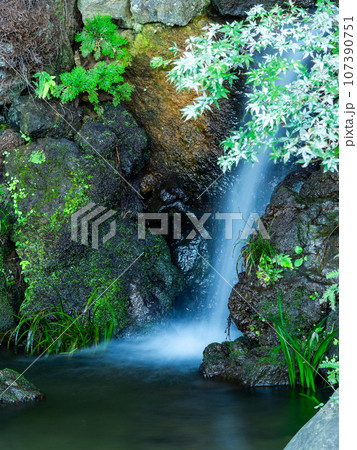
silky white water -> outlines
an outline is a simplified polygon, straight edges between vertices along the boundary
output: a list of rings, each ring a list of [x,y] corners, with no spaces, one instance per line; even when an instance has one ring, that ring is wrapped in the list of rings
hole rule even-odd
[[[198,364],[202,359],[202,352],[208,344],[236,338],[241,334],[232,323],[229,337],[227,330],[229,313],[228,306],[228,300],[234,286],[238,280],[236,264],[242,248],[245,244],[248,237],[242,234],[250,215],[256,213],[261,216],[269,202],[273,191],[291,169],[291,165],[277,164],[271,161],[268,153],[261,153],[258,158],[259,162],[254,164],[241,161],[236,169],[232,171],[230,185],[223,199],[216,207],[214,213],[242,213],[242,220],[233,220],[233,226],[232,239],[225,239],[225,228],[223,220],[217,235],[213,236],[214,242],[214,249],[213,256],[209,262],[213,280],[205,302],[207,306],[205,314],[200,317],[172,320],[155,328],[148,334],[132,337],[127,341],[118,341],[110,347],[115,347],[114,353],[119,351],[126,354],[130,360],[150,364],[180,364],[184,362]],[[295,72],[290,70],[280,78],[279,85],[285,86],[292,82],[296,76]],[[297,59],[302,58],[302,54],[291,54],[287,57]],[[278,134],[284,133],[282,128]]]

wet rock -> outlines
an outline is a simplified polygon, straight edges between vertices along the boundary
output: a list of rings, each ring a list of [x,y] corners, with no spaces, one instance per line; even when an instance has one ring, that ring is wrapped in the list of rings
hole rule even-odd
[[[130,0],[78,0],[78,7],[81,13],[84,22],[89,19],[91,19],[98,14],[111,16],[114,20],[118,22],[121,27],[132,27],[133,23],[132,16],[130,10]]]
[[[135,86],[131,101],[127,103],[126,107],[154,141],[149,163],[145,170],[160,180],[175,175],[182,181],[182,189],[194,199],[198,197],[222,172],[216,161],[222,152],[220,144],[235,125],[242,108],[242,99],[241,92],[235,85],[229,100],[220,100],[220,109],[206,114],[196,120],[183,121],[181,109],[192,102],[196,95],[192,92],[177,92],[175,88],[167,79],[167,70],[155,70],[150,67],[151,58],[161,56],[165,59],[172,59],[172,53],[168,50],[175,40],[180,49],[185,47],[185,41],[189,36],[200,35],[204,26],[208,25],[212,20],[204,16],[192,21],[188,26],[169,28],[159,25],[150,24],[143,26],[142,31],[134,36],[125,32],[130,42],[129,46],[133,59],[126,72],[128,80]]]
[[[158,183],[158,178],[156,177],[152,174],[147,174],[141,178],[140,183],[140,189],[141,193],[145,195],[151,193],[154,189],[155,187]]]
[[[69,138],[75,135],[81,126],[82,112],[81,108],[75,108],[68,104],[62,104],[58,101],[53,100],[49,102],[38,99],[32,96],[24,96],[15,100],[11,106],[8,115],[8,123],[14,128],[21,131],[26,135],[34,139],[43,137],[60,138]]]
[[[18,202],[21,221],[15,226],[14,238],[18,243],[18,252],[22,260],[28,261],[26,276],[29,284],[21,310],[29,309],[36,310],[48,303],[58,304],[59,292],[66,311],[73,315],[80,312],[97,287],[102,294],[95,303],[95,321],[101,329],[114,317],[115,334],[121,331],[131,323],[129,310],[130,284],[136,284],[136,295],[142,298],[145,305],[150,311],[150,318],[159,318],[171,312],[174,297],[182,287],[181,276],[172,264],[168,246],[162,237],[148,234],[146,240],[138,240],[137,225],[124,214],[127,203],[127,189],[120,176],[97,155],[81,151],[77,144],[68,140],[40,139],[35,143],[13,150],[8,157],[7,169],[11,178],[17,180],[15,192],[21,192]],[[83,221],[75,238],[71,232],[71,215],[91,202],[103,208],[91,220],[85,232]],[[110,209],[117,213],[100,225],[98,233],[98,250],[94,245],[93,222],[103,216]],[[32,154],[42,154],[41,163],[33,162]],[[112,229],[115,219],[115,237],[104,239]],[[78,223],[95,207],[91,207],[78,218]],[[140,283],[136,281],[139,275]]]
[[[136,23],[142,24],[155,22],[159,22],[168,25],[176,25],[185,26],[195,17],[205,9],[209,4],[211,0],[177,0],[173,1],[167,0],[131,0],[131,12]]]
[[[255,346],[252,342],[245,338],[241,337],[232,342],[213,343],[206,347],[203,354],[203,361],[201,368],[203,375],[207,378],[219,379],[236,383],[240,385],[249,386],[263,386],[282,385],[289,384],[288,373],[282,355],[279,355],[270,348]]]
[[[14,370],[8,369],[0,370],[0,404],[18,404],[37,401],[44,399],[44,394],[39,391],[34,385],[23,377],[19,378],[20,374]]]
[[[299,450],[303,449],[316,450],[330,450],[339,448],[339,405],[338,401],[339,393],[338,389],[322,409],[320,409],[314,417],[302,427],[285,448],[285,450]]]
[[[297,269],[284,272],[284,277],[275,285],[263,286],[254,273],[240,273],[239,280],[231,294],[229,301],[229,310],[238,329],[247,337],[256,340],[259,332],[259,341],[261,345],[274,345],[278,343],[278,337],[273,329],[265,322],[258,318],[258,314],[267,319],[278,318],[278,288],[281,299],[282,309],[292,333],[302,335],[310,329],[329,313],[328,303],[320,304],[318,299],[329,286],[335,283],[334,279],[326,280],[326,274],[338,268],[338,210],[338,179],[336,175],[319,171],[308,171],[303,177],[300,170],[291,174],[277,187],[267,208],[262,220],[270,234],[271,240],[277,247],[277,253],[285,253],[295,257],[294,246],[302,246],[303,254],[310,259]]]
[[[93,152],[93,148],[101,155],[105,158],[113,159],[116,146],[118,140],[115,133],[111,129],[105,125],[99,122],[91,121],[91,120],[86,122],[80,130],[78,135],[76,135],[75,140],[84,151]]]
[[[218,11],[225,16],[242,16],[246,14],[252,7],[259,5],[263,5],[267,10],[279,3],[281,7],[282,6],[286,5],[285,0],[224,0],[212,0],[213,5],[217,7]],[[298,7],[308,8],[312,6],[316,3],[316,0],[299,0],[295,2]]]
[[[116,135],[118,140],[117,149],[120,169],[124,176],[132,178],[138,174],[144,168],[145,163],[148,159],[150,154],[150,144],[149,139],[145,132],[137,123],[131,114],[121,105],[115,106],[109,103],[104,106],[104,111],[101,120],[105,126],[112,130]]]
[[[173,248],[173,257],[176,266],[180,269],[184,276],[186,287],[192,289],[196,287],[200,288],[202,284],[209,272],[209,267],[206,262],[202,259],[200,255],[209,260],[209,256],[207,240],[206,240],[201,236],[197,236],[191,240],[181,239]]]

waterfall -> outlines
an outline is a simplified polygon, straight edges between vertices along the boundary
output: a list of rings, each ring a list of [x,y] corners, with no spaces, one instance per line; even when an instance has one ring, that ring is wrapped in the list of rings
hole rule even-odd
[[[214,254],[210,262],[213,281],[206,300],[207,313],[199,319],[185,318],[169,321],[164,327],[162,324],[148,334],[130,338],[130,341],[118,341],[114,344],[113,357],[117,357],[119,351],[121,355],[126,355],[124,359],[150,365],[155,364],[161,365],[174,364],[183,367],[185,363],[197,366],[202,359],[202,352],[207,345],[213,342],[221,342],[228,339],[226,331],[228,325],[227,320],[229,316],[228,301],[232,288],[238,281],[236,262],[248,236],[241,235],[250,214],[257,213],[260,217],[264,212],[274,190],[291,169],[291,164],[273,163],[268,153],[260,153],[258,157],[259,162],[254,165],[250,162],[240,162],[235,170],[230,174],[231,180],[231,187],[227,189],[223,199],[215,208],[215,212],[226,213],[242,213],[242,221],[233,220],[233,228],[232,239],[225,239],[225,231],[223,223],[217,236],[213,236],[214,242]],[[290,70],[280,78],[279,84],[284,87],[295,79],[294,71]],[[241,334],[232,323],[230,339],[234,339]],[[302,59],[302,54],[292,53],[286,56],[291,59]],[[278,134],[284,133],[284,129],[279,129]]]

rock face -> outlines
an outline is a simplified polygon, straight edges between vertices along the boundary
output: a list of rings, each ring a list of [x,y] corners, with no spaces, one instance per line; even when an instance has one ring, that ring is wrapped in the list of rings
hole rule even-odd
[[[0,404],[18,404],[36,401],[44,399],[44,394],[39,391],[35,386],[23,377],[17,379],[20,375],[19,373],[13,370],[9,369],[0,370]]]
[[[292,439],[285,448],[285,450],[299,450],[303,449],[316,450],[333,450],[339,448],[339,410],[338,397],[339,393],[338,389],[335,393],[322,409],[318,411],[316,415],[306,424],[304,425]]]
[[[276,5],[277,3],[283,6],[286,4],[285,0],[225,0],[212,0],[213,5],[217,7],[218,11],[225,16],[242,16],[246,14],[252,7],[259,5],[263,5],[267,9],[268,9]],[[314,0],[299,0],[295,1],[296,5],[304,8],[308,8],[314,5],[317,2]]]
[[[158,22],[168,25],[186,25],[206,7],[210,4],[210,0],[177,0],[173,1],[167,0],[78,0],[78,6],[82,15],[83,21],[93,18],[96,14],[106,15],[110,15],[113,19],[117,20],[122,27],[132,28],[139,24]]]
[[[101,120],[105,126],[109,128],[117,137],[117,154],[119,158],[119,163],[120,169],[125,177],[132,178],[136,176],[144,167],[149,158],[151,145],[149,138],[145,132],[138,124],[133,117],[125,108],[120,105],[115,107],[109,103],[104,106],[104,111]]]
[[[181,279],[176,268],[172,264],[169,250],[162,236],[148,235],[146,240],[139,241],[136,224],[122,214],[130,205],[131,199],[119,173],[114,171],[115,161],[109,159],[111,166],[105,163],[97,154],[81,150],[77,144],[66,139],[53,139],[47,138],[12,150],[8,156],[6,169],[8,173],[13,195],[17,196],[18,221],[13,233],[13,240],[18,243],[17,249],[22,261],[28,261],[25,270],[28,283],[22,310],[38,308],[47,303],[57,303],[59,294],[68,313],[75,314],[84,306],[95,289],[99,289],[96,305],[96,323],[104,327],[114,311],[115,319],[115,329],[117,333],[130,324],[130,285],[135,285],[136,296],[140,295],[151,320],[157,319],[169,313],[175,294],[181,289]],[[99,231],[100,250],[89,247],[90,236],[83,231],[83,224],[76,241],[71,239],[71,215],[91,202],[103,208],[103,214],[110,208],[116,211],[116,235],[102,244],[103,238],[111,229],[113,218],[103,224]],[[92,220],[98,219],[99,211]],[[137,262],[131,267],[137,257]]]
[[[328,314],[330,308],[326,303],[320,304],[318,298],[335,280],[326,278],[327,273],[338,269],[338,259],[335,258],[338,253],[338,176],[333,174],[299,169],[286,177],[276,190],[262,220],[270,234],[271,240],[276,243],[278,253],[293,255],[295,246],[303,247],[303,255],[309,256],[309,261],[293,271],[284,271],[284,277],[275,285],[263,286],[253,273],[249,276],[245,273],[239,274],[239,282],[233,290],[229,300],[229,308],[231,316],[237,327],[247,338],[256,339],[259,330],[259,342],[263,345],[278,344],[278,337],[273,329],[257,318],[257,312],[267,319],[278,316],[277,287],[280,293],[283,314],[287,316],[291,329],[295,334],[297,329],[302,334]]]
[[[177,92],[175,88],[167,79],[167,70],[155,70],[150,67],[151,58],[161,56],[165,59],[169,59],[173,56],[169,49],[175,41],[179,48],[185,48],[185,40],[190,36],[199,35],[203,27],[212,21],[207,16],[193,20],[187,27],[170,29],[160,25],[146,24],[140,33],[134,36],[129,36],[129,48],[133,58],[126,72],[128,79],[135,87],[131,101],[125,105],[152,139],[153,146],[149,163],[146,169],[148,179],[164,180],[176,175],[179,179],[183,190],[195,199],[222,173],[216,161],[222,152],[220,144],[234,126],[242,109],[242,94],[236,85],[233,89],[230,100],[221,100],[220,109],[204,115],[196,120],[183,121],[181,109],[192,102],[196,96],[194,92]],[[143,188],[147,191],[147,183],[143,182]]]
[[[201,368],[203,375],[207,378],[219,379],[247,386],[261,386],[284,385],[289,384],[288,373],[283,358],[277,355],[272,349],[265,347],[255,347],[249,339],[242,337],[232,342],[217,343],[213,343],[205,348]]]

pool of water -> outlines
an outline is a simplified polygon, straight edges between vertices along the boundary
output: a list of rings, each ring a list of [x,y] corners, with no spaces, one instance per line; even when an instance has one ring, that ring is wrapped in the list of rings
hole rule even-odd
[[[311,401],[284,387],[273,387],[241,388],[230,384],[203,379],[199,374],[197,360],[181,361],[175,364],[156,360],[133,357],[130,351],[130,344],[113,343],[107,349],[100,351],[86,351],[69,358],[62,356],[43,358],[25,375],[46,394],[45,400],[39,403],[19,406],[0,407],[0,447],[9,450],[61,450],[68,448],[79,450],[101,449],[112,450],[161,450],[186,449],[193,450],[282,449],[299,428],[316,412]],[[0,356],[0,368],[7,367],[21,371],[30,363],[31,359],[2,352]],[[323,391],[322,396],[328,398],[328,393]]]

